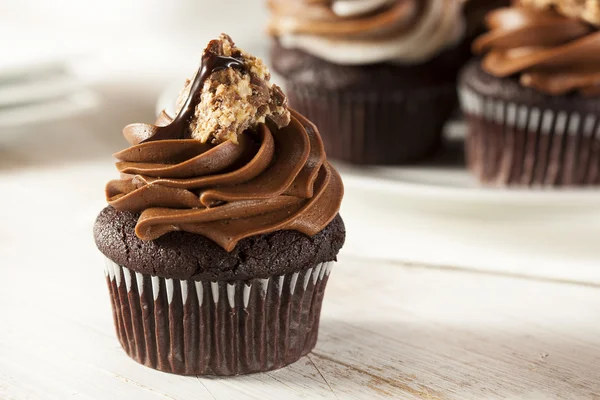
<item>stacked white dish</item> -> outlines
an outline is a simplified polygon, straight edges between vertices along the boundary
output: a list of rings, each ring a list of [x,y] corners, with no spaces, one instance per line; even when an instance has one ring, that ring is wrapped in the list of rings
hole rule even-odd
[[[97,97],[85,87],[84,82],[73,71],[73,65],[82,53],[73,48],[69,48],[55,38],[46,37],[42,34],[25,36],[21,29],[4,25],[0,30],[0,46],[3,50],[3,57],[0,57],[0,133],[5,136],[19,127],[62,118],[90,110],[97,105]],[[14,40],[15,36],[19,36],[18,40]]]

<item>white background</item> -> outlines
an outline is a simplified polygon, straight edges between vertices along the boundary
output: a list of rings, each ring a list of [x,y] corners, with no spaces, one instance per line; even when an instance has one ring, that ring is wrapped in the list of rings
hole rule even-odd
[[[311,356],[282,371],[229,380],[184,378],[154,372],[127,359],[114,336],[100,257],[93,243],[91,229],[95,216],[104,205],[103,186],[116,175],[111,154],[127,145],[119,133],[125,124],[153,120],[156,100],[164,87],[193,73],[205,43],[223,31],[230,33],[240,46],[264,56],[268,45],[262,30],[267,17],[260,0],[187,1],[129,0],[81,1],[0,1],[0,62],[15,53],[71,52],[77,55],[77,69],[101,97],[101,107],[93,113],[61,121],[11,128],[11,132],[0,132],[0,399],[186,399],[209,398],[222,399],[317,398],[344,399],[405,398],[410,399],[559,398],[600,396],[600,323],[598,249],[598,220],[585,214],[544,216],[519,226],[531,213],[482,216],[473,209],[448,212],[432,211],[424,216],[410,201],[399,202],[378,191],[348,189],[343,211],[348,227],[348,241],[332,274],[324,306],[320,342]],[[413,264],[390,261],[399,257]]]

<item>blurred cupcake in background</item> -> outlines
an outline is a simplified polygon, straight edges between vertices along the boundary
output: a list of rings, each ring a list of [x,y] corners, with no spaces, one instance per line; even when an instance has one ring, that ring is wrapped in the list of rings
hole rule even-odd
[[[600,1],[540,0],[523,0],[508,8],[499,9],[488,14],[487,21],[489,32],[478,38],[473,45],[474,52],[483,58],[473,60],[464,70],[460,79],[461,106],[468,117],[469,129],[466,148],[469,167],[484,184],[539,186],[595,185],[600,181]]]
[[[291,105],[319,125],[329,157],[358,164],[399,164],[419,160],[435,151],[441,143],[442,128],[457,106],[456,85],[457,72],[470,56],[469,36],[473,37],[480,15],[500,2],[472,1],[465,7],[465,0],[268,0],[272,15],[268,31],[275,39],[272,51],[273,69],[283,77]]]

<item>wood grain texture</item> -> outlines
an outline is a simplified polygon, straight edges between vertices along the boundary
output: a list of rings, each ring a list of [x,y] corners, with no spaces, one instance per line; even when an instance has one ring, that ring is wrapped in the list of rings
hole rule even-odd
[[[93,245],[91,226],[97,212],[103,207],[102,186],[115,175],[110,158],[62,165],[48,161],[42,169],[34,164],[19,169],[3,168],[0,172],[0,300],[0,399],[199,399],[445,399],[481,399],[524,398],[551,399],[600,399],[600,288],[592,283],[587,285],[485,273],[394,264],[342,254],[332,273],[324,303],[319,342],[315,351],[295,364],[279,371],[229,379],[189,378],[165,374],[143,367],[130,360],[120,347],[113,330],[110,303],[104,281],[102,258]],[[98,150],[108,155],[111,144],[98,139]]]
[[[113,332],[110,305],[103,277],[101,258],[91,240],[92,209],[82,207],[66,212],[47,213],[42,222],[1,210],[0,219],[16,223],[0,227],[0,236],[15,238],[9,227],[23,225],[29,229],[30,239],[0,242],[0,318],[5,322],[0,329],[0,398],[5,399],[242,399],[388,399],[600,398],[600,293],[598,287],[530,280],[468,272],[409,267],[341,256],[340,262],[334,267],[325,300],[319,342],[315,351],[290,367],[278,371],[230,379],[182,377],[160,373],[136,364],[123,353]],[[54,183],[47,184],[74,192],[83,202],[91,194]],[[63,235],[52,235],[57,226],[63,226]],[[72,174],[96,175],[84,169]],[[69,224],[60,223],[68,215],[71,219]],[[36,239],[35,250],[29,246]]]

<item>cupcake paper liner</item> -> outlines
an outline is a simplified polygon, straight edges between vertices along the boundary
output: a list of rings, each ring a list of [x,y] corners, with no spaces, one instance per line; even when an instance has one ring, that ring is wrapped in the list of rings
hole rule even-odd
[[[600,115],[592,113],[582,113],[516,103],[481,95],[466,87],[461,87],[459,91],[461,106],[467,118],[468,132],[466,143],[467,165],[482,183],[502,185],[547,186],[574,186],[600,184]]]
[[[304,115],[318,127],[324,142],[328,157],[356,164],[401,164],[419,160],[433,153],[441,143],[443,126],[451,116],[457,105],[456,91],[454,83],[439,87],[404,90],[374,91],[327,90],[287,82],[286,87],[290,105]]]
[[[130,357],[142,364],[162,371],[185,375],[237,375],[271,370],[293,363],[313,349],[317,341],[320,313],[325,287],[334,262],[323,263],[307,270],[264,279],[255,279],[247,281],[203,281],[168,279],[134,272],[107,259],[105,272],[111,299],[116,332],[123,348]]]

